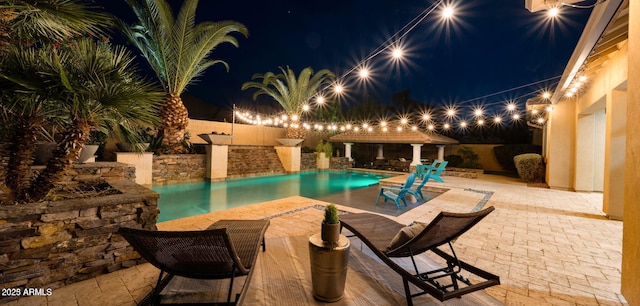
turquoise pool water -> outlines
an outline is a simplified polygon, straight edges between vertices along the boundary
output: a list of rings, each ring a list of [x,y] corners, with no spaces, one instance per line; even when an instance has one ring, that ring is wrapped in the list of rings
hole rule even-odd
[[[154,186],[150,189],[160,193],[160,198],[158,203],[160,211],[158,222],[166,221],[211,212],[297,195],[310,198],[317,198],[368,186],[379,183],[379,179],[390,177],[370,173],[346,171],[323,171],[319,172],[306,172],[297,174],[269,176],[239,179],[232,179],[222,182],[204,182]]]

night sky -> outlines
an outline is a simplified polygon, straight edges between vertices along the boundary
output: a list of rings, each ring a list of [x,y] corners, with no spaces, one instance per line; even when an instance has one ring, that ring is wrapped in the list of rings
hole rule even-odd
[[[407,89],[411,89],[411,97],[423,103],[440,104],[465,101],[522,85],[561,75],[591,10],[579,9],[565,9],[561,20],[544,24],[544,13],[530,13],[524,6],[524,0],[474,0],[470,1],[456,1],[455,21],[443,23],[437,10],[414,28],[403,40],[407,48],[406,66],[400,68],[391,66],[385,52],[371,60],[373,79],[366,87],[352,81],[346,83],[353,101],[364,95],[370,95],[384,103],[390,103],[392,93]],[[236,20],[249,28],[249,38],[239,37],[240,48],[222,44],[213,52],[213,57],[227,62],[231,66],[228,74],[222,65],[212,67],[196,84],[188,86],[187,92],[210,103],[223,106],[251,104],[252,90],[242,92],[239,87],[256,73],[277,72],[279,66],[292,68],[297,72],[310,65],[315,71],[326,68],[341,76],[382,45],[384,41],[429,7],[435,0],[339,0],[311,1],[287,0],[263,1],[221,1],[201,0],[196,15],[199,20]],[[534,86],[470,102],[472,104],[497,102],[518,97],[546,86],[553,90],[556,80]],[[120,18],[131,20],[132,13],[123,0],[110,0],[97,2]],[[177,12],[182,0],[169,0]],[[516,101],[523,106],[526,97]],[[140,66],[144,68],[147,64],[141,61]]]

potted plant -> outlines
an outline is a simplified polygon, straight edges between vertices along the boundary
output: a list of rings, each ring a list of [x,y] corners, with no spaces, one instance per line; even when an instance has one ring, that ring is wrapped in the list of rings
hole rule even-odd
[[[326,243],[333,244],[337,244],[339,239],[340,231],[340,224],[337,207],[333,204],[328,204],[325,208],[325,212],[324,219],[322,223],[321,232],[321,239]]]
[[[82,163],[94,162],[95,160],[94,158],[100,146],[106,138],[105,134],[99,131],[91,131],[90,134],[89,139],[83,146],[80,152],[77,162]]]
[[[222,132],[212,131],[214,132],[212,132],[208,134],[204,133],[202,134],[198,134],[198,136],[204,140],[209,144],[218,145],[226,143],[231,140],[233,136]]]
[[[323,141],[322,141],[317,144],[316,148],[317,158],[318,156],[317,164],[317,168],[320,169],[328,169],[330,165],[330,158],[332,154],[333,150],[331,143]]]

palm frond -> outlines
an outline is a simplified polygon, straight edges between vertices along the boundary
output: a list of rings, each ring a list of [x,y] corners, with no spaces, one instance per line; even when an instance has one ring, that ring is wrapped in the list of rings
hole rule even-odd
[[[304,104],[308,102],[310,98],[314,96],[322,85],[331,81],[336,76],[325,68],[314,74],[313,69],[309,67],[303,69],[297,78],[294,71],[290,68],[279,67],[282,73],[276,74],[269,72],[262,74],[254,74],[252,77],[253,80],[261,79],[261,83],[253,81],[244,83],[241,88],[244,90],[251,88],[257,89],[253,96],[254,101],[259,96],[264,94],[271,97],[282,106],[285,112],[291,115],[300,115]]]
[[[16,39],[25,39],[35,41],[62,41],[71,37],[75,37],[89,34],[96,36],[106,36],[104,29],[112,24],[112,19],[110,15],[103,11],[98,6],[90,5],[86,2],[75,0],[23,0],[19,1],[8,1],[8,4],[0,5],[0,8],[8,8],[13,10],[17,17],[11,21],[13,34]]]

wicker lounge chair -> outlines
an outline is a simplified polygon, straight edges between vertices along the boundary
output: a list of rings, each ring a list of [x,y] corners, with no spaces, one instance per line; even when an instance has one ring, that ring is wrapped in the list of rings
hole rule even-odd
[[[493,210],[493,206],[480,211],[469,213],[456,213],[442,212],[429,224],[420,224],[409,227],[382,216],[368,213],[345,214],[340,217],[342,226],[350,231],[364,243],[387,265],[399,274],[403,279],[405,293],[408,305],[412,305],[412,298],[424,294],[429,294],[441,301],[449,299],[499,284],[499,277],[459,260],[453,250],[452,241],[468,230]],[[447,266],[420,273],[414,257],[427,251],[431,251],[447,261]],[[410,257],[415,272],[403,268],[394,258]],[[483,280],[474,284],[461,275],[468,273]],[[449,244],[451,255],[439,249],[438,246]],[[409,282],[420,288],[420,292],[412,294],[410,289]],[[414,236],[409,233],[414,230]]]
[[[138,305],[160,304],[161,300],[160,294],[174,276],[199,279],[231,279],[226,303],[242,304],[245,295],[249,284],[260,246],[265,252],[264,234],[269,224],[269,220],[221,220],[210,226],[207,230],[197,231],[156,231],[126,228],[120,228],[119,232],[133,247],[142,257],[160,270],[160,274],[155,288]],[[235,276],[247,276],[241,292],[237,294],[234,302],[230,301]]]

